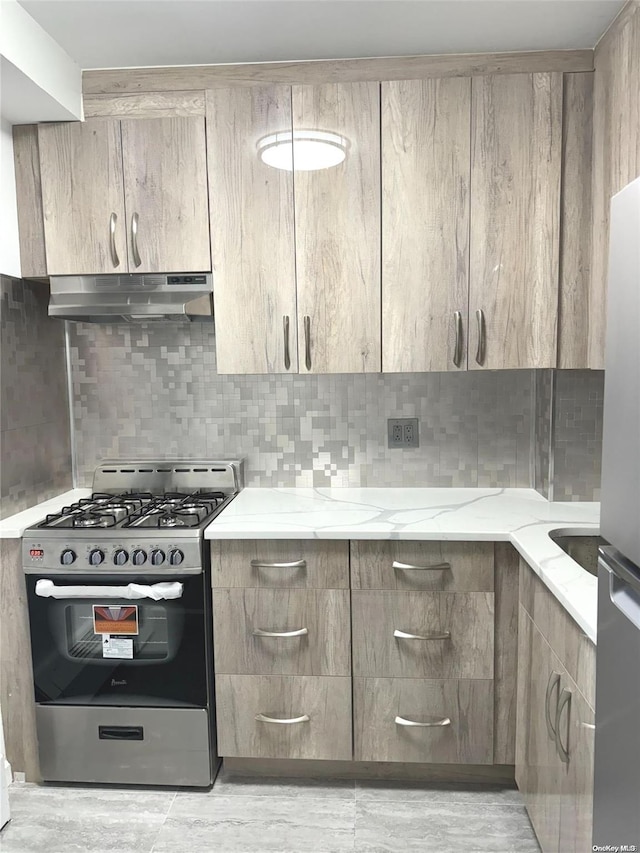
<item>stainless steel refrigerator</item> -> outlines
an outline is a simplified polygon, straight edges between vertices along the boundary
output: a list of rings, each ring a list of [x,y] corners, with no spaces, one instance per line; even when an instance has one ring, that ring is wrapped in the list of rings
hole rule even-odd
[[[598,573],[598,613],[593,844],[607,849],[640,850],[640,181],[639,177],[612,198],[609,267],[607,333],[606,337],[601,532],[611,546],[601,548]]]

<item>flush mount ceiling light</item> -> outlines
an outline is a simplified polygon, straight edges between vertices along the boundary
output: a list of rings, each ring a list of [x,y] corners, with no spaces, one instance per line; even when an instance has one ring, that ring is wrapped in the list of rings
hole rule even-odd
[[[267,165],[275,168],[292,171],[295,157],[295,171],[308,171],[329,168],[337,165],[345,159],[348,143],[346,138],[336,133],[313,130],[298,130],[294,131],[285,131],[269,135],[259,140],[257,147],[260,158]],[[295,145],[295,155],[293,149]]]

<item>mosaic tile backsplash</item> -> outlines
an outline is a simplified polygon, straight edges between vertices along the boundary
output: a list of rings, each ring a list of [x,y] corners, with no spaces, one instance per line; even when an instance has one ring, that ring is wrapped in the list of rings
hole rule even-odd
[[[49,292],[46,285],[0,276],[1,369],[0,382],[0,517],[5,517],[69,489],[72,485],[70,440],[63,325],[48,318],[47,311]]]
[[[214,330],[209,324],[162,324],[100,326],[89,324],[70,324],[70,330],[78,486],[90,486],[94,468],[101,459],[161,455],[224,457],[246,456],[247,486],[434,486],[527,487],[533,484],[533,371],[517,371],[414,374],[225,376],[216,374]],[[399,450],[386,448],[388,417],[418,417],[420,448]]]
[[[604,371],[555,370],[553,430],[553,499],[557,501],[586,500],[600,500],[604,387]]]

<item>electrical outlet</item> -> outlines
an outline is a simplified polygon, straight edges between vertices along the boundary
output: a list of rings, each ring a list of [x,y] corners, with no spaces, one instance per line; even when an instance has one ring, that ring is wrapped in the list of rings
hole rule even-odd
[[[418,418],[407,418],[405,419],[388,419],[388,447],[393,448],[402,448],[419,447]]]

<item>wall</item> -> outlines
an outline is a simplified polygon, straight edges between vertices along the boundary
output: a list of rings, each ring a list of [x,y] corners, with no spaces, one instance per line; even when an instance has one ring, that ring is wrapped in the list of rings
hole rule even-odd
[[[536,370],[535,395],[535,488],[551,500],[560,501],[580,500],[584,501],[599,500],[600,494],[604,380],[604,371],[568,370]]]
[[[640,0],[634,0],[628,4],[598,45],[595,52],[593,136],[593,176],[592,189],[593,211],[591,292],[589,303],[589,366],[596,369],[604,368],[604,344],[606,324],[606,285],[608,256],[609,210],[611,197],[640,174]]]
[[[18,229],[15,175],[13,153],[13,145],[11,124],[3,118],[0,124],[0,221],[3,225],[0,229],[0,274],[17,277],[21,275]]]
[[[71,488],[71,456],[64,346],[64,325],[60,322],[50,320],[47,315],[48,289],[45,285],[0,275],[1,368],[0,383],[0,456],[2,463],[0,474],[0,517],[4,517]]]
[[[94,467],[102,458],[166,455],[221,457],[247,456],[248,486],[527,486],[531,484],[532,417],[531,406],[532,372],[526,371],[444,374],[219,376],[215,371],[215,342],[212,328],[205,324],[162,324],[103,326],[70,323],[74,408],[79,485],[90,485]],[[393,416],[420,418],[420,448],[413,450],[391,450],[386,447],[386,418]]]

